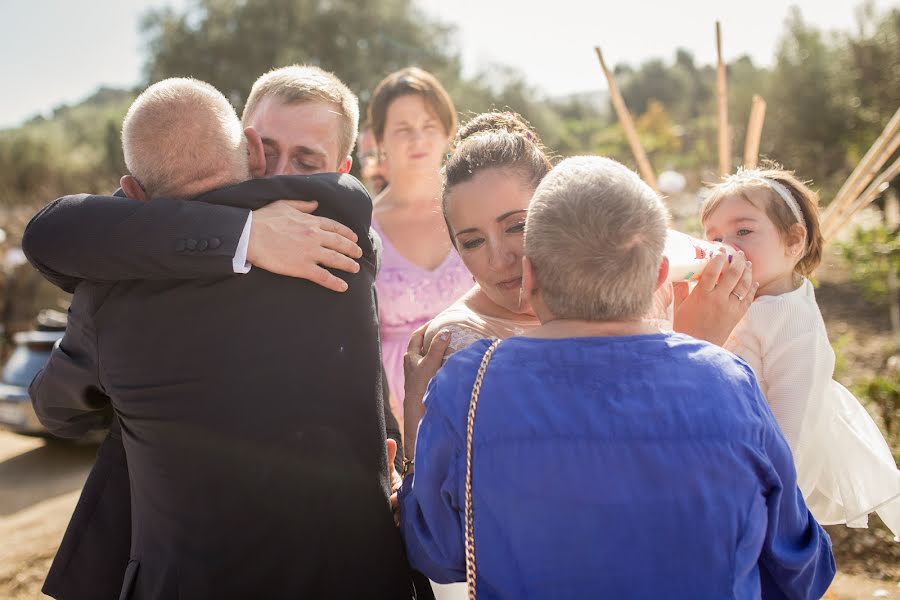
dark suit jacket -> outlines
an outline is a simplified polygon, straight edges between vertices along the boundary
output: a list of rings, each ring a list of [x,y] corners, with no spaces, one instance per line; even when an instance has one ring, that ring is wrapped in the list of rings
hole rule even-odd
[[[22,248],[30,262],[45,278],[65,291],[72,293],[81,281],[108,282],[139,280],[176,280],[233,275],[232,261],[250,211],[269,202],[223,203],[175,200],[162,198],[147,202],[126,198],[119,189],[113,197],[83,194],[59,198],[42,209],[31,219],[23,235]],[[402,442],[399,424],[386,402],[384,413],[387,436],[398,443],[398,456],[402,456]],[[373,229],[367,234],[376,251],[376,262],[380,261],[381,243]],[[304,191],[297,199],[318,199]]]
[[[347,223],[358,235],[364,252],[361,273],[345,276],[351,289],[339,295],[312,284],[254,269],[248,275],[186,280],[133,281],[114,284],[80,283],[70,311],[70,326],[59,352],[67,355],[96,352],[98,389],[109,396],[121,422],[131,481],[133,523],[131,557],[123,588],[123,598],[188,598],[409,597],[411,593],[399,538],[388,509],[380,362],[374,294],[375,256],[368,238],[372,203],[360,184],[348,176],[321,175],[249,181],[196,199],[223,207],[257,208],[274,199],[314,197],[320,202],[319,214]],[[48,424],[75,411],[99,414],[86,392],[75,407],[35,404],[39,414]],[[223,247],[209,238],[196,244],[173,242],[172,252],[200,253]]]
[[[140,279],[188,279],[232,274],[232,259],[250,209],[229,205],[159,199],[149,203],[128,199],[119,191],[115,197],[82,195],[60,198],[37,213],[26,229],[22,245],[32,264],[53,283],[71,293],[83,279],[99,282]],[[89,600],[117,597],[127,562],[130,539],[130,499],[127,465],[120,435],[114,431],[103,442],[41,591],[59,600]],[[109,414],[102,411],[106,419],[79,412],[60,415],[45,415],[50,430],[63,437],[80,437],[92,427],[107,427]],[[63,376],[46,378],[52,385],[33,386],[33,396],[40,393],[47,397],[65,395],[71,390],[54,388],[52,381],[70,382],[82,375],[87,366],[67,358],[57,357],[56,366],[67,371]],[[385,402],[385,433],[402,447],[399,425]],[[187,246],[191,239],[197,243],[192,251]],[[378,238],[373,240],[380,255]]]
[[[126,457],[117,420],[113,420],[109,433],[99,448],[95,463],[88,476],[71,519],[41,591],[48,596],[65,600],[112,600],[119,597],[130,551],[131,523],[130,488]]]

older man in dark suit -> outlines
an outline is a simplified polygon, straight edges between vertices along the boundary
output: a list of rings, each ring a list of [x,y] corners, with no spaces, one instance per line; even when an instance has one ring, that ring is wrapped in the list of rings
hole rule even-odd
[[[34,385],[37,411],[50,426],[88,428],[108,419],[107,396],[121,422],[132,485],[133,527],[131,556],[122,590],[122,598],[371,597],[411,597],[401,546],[388,511],[380,369],[374,300],[375,254],[368,237],[372,203],[357,180],[337,175],[248,181],[195,197],[195,202],[255,209],[282,197],[317,197],[321,214],[347,224],[360,241],[362,253],[360,272],[344,277],[346,292],[337,294],[315,284],[255,269],[243,277],[143,280],[114,284],[82,283],[77,288],[64,341]],[[182,90],[183,81],[155,96],[148,91],[125,125],[126,155],[130,129],[158,136],[149,146],[165,156],[185,152],[196,159],[186,169],[176,161],[170,168],[142,170],[128,163],[134,178],[122,180],[128,195],[143,200],[158,194],[185,198],[247,177],[213,174],[197,157],[212,157],[210,164],[226,165],[209,148],[197,147],[195,134],[227,121],[224,97],[218,103],[219,117],[204,129],[202,115],[190,114],[180,122],[181,134],[170,138],[140,126],[141,114],[196,112],[196,94],[178,110],[172,110],[172,89]],[[184,243],[184,250],[201,252],[222,242],[214,237]],[[250,145],[251,166],[265,169],[261,139]],[[65,395],[41,394],[65,379],[74,384]],[[246,152],[242,146],[232,148],[232,159]]]

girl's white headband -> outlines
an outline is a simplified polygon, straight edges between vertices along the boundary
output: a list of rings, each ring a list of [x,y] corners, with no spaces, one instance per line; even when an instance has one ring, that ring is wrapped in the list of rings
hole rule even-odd
[[[736,173],[726,178],[724,182],[727,187],[736,186],[743,184],[757,182],[763,183],[775,192],[785,203],[788,207],[798,223],[802,225],[806,228],[806,224],[802,212],[798,203],[792,194],[784,185],[777,181],[763,176],[760,171],[756,170],[739,169]]]

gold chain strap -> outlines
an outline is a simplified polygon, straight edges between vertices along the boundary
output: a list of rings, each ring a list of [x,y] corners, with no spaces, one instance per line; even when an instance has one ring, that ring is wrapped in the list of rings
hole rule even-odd
[[[493,353],[501,341],[495,340],[487,350],[483,358],[475,379],[470,400],[467,421],[465,496],[465,519],[466,523],[465,534],[466,572],[467,587],[469,600],[476,600],[476,573],[473,506],[472,499],[472,467],[473,439],[475,416],[478,400],[486,369]]]

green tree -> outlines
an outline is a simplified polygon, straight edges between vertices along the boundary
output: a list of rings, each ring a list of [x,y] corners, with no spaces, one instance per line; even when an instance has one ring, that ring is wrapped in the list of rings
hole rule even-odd
[[[771,145],[771,157],[830,191],[836,190],[848,170],[847,158],[842,139],[848,120],[846,109],[838,102],[833,93],[836,81],[835,68],[839,61],[838,49],[827,41],[821,32],[804,21],[798,9],[792,8],[786,21],[786,30],[779,43],[768,98],[767,120],[772,119],[767,131]]]
[[[451,42],[452,28],[428,19],[408,0],[377,0],[361,3],[350,0],[194,0],[186,12],[178,13],[169,8],[149,12],[142,21],[149,52],[146,70],[148,83],[172,76],[192,76],[215,85],[240,108],[256,78],[267,70],[293,63],[315,64],[335,73],[352,89],[357,91],[364,105],[375,84],[389,72],[410,65],[419,65],[451,83],[459,78],[459,61]]]
[[[858,7],[856,31],[839,36],[839,54],[836,72],[835,93],[838,102],[844,107],[849,120],[844,131],[845,144],[850,164],[856,164],[883,129],[888,120],[900,105],[900,9],[894,8],[883,13],[878,12],[871,0]]]

